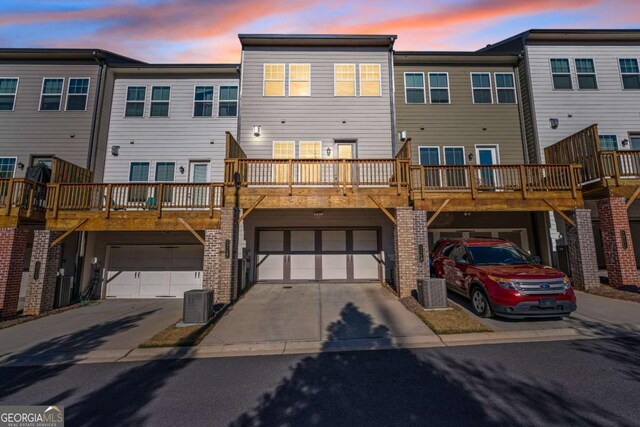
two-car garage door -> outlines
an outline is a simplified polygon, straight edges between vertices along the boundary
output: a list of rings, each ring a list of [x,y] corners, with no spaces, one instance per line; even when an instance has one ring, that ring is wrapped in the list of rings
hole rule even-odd
[[[184,291],[202,288],[203,246],[187,245],[181,246],[122,245],[124,246],[111,246],[109,250],[106,293],[106,297],[132,298],[183,297]]]
[[[293,229],[291,230],[259,230],[257,237],[258,256],[257,280],[282,282],[311,281],[321,280],[326,281],[382,280],[382,264],[379,229],[327,229],[323,230]]]

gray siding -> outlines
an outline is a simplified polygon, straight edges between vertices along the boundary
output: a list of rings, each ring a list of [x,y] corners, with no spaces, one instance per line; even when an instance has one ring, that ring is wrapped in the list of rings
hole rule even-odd
[[[494,73],[514,73],[513,68],[508,66],[476,65],[415,65],[395,64],[395,93],[397,132],[406,131],[412,140],[413,159],[417,164],[419,146],[463,146],[465,150],[465,161],[469,164],[475,163],[475,145],[499,145],[500,164],[515,164],[523,162],[523,151],[518,104],[497,104]],[[429,104],[428,72],[447,72],[449,76],[450,104]],[[473,104],[471,81],[471,72],[490,72],[494,104]],[[425,104],[406,104],[404,72],[425,72]],[[474,153],[474,160],[469,162],[468,153]],[[444,155],[441,150],[441,164]]]
[[[57,156],[82,167],[86,167],[96,92],[96,87],[99,67],[95,65],[61,64],[24,64],[0,64],[0,77],[19,77],[19,83],[14,111],[0,111],[0,156],[17,157],[17,161],[28,165],[32,155]],[[61,111],[39,111],[40,95],[44,77],[65,77],[61,107]],[[69,77],[90,77],[89,93],[86,111],[64,111]],[[23,177],[27,167],[23,170],[16,169],[15,177]]]
[[[219,92],[220,85],[238,85],[238,79],[192,78],[155,78],[148,76],[136,78],[126,77],[116,79],[114,88],[105,169],[105,182],[127,182],[129,178],[129,169],[131,161],[150,161],[149,181],[153,181],[155,174],[155,161],[176,161],[175,182],[185,182],[189,181],[189,161],[210,161],[210,181],[221,182],[223,178],[225,139],[225,132],[236,133],[237,117],[217,117]],[[127,85],[147,86],[145,117],[124,117]],[[201,85],[214,86],[214,117],[193,117],[194,87]],[[151,89],[153,85],[171,86],[169,117],[149,117]],[[111,148],[114,144],[120,146],[119,157],[111,156]],[[185,172],[181,175],[178,168],[184,166]]]
[[[248,47],[243,51],[241,102],[240,143],[249,157],[260,158],[272,158],[272,141],[322,141],[322,157],[327,157],[326,148],[332,148],[335,140],[357,140],[357,158],[392,158],[392,127],[389,72],[389,52],[385,49],[312,48],[298,49],[287,47],[266,48]],[[380,64],[382,88],[380,97],[334,97],[334,65],[339,63],[356,64],[356,75],[360,64]],[[285,94],[288,94],[288,63],[310,63],[311,83],[311,97],[263,97],[263,66],[267,63],[285,63]],[[253,136],[252,125],[261,125],[263,131],[259,137]],[[356,88],[359,89],[359,76],[356,77]],[[335,155],[334,149],[331,158]]]

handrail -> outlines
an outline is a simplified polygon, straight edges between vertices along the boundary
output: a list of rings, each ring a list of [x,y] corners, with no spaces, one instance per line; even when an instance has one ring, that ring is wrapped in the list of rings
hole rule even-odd
[[[400,149],[398,151],[395,156],[396,159],[411,159],[412,157],[412,151],[411,138],[408,138],[404,143]]]
[[[93,178],[93,172],[87,169],[62,159],[54,157],[52,163],[50,183],[90,183]]]
[[[13,208],[26,210],[27,215],[31,215],[32,212],[44,212],[46,207],[47,185],[23,178],[11,178],[9,179],[0,179],[0,207],[6,210],[5,212],[8,216]]]
[[[226,133],[225,146],[225,159],[235,159],[239,158],[243,159],[247,158],[245,153],[239,144],[231,134],[228,130]]]

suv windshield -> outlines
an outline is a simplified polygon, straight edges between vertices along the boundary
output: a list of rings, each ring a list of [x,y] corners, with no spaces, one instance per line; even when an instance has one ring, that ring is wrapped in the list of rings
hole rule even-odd
[[[529,264],[534,264],[533,258],[516,246],[510,245],[501,245],[499,246],[471,246],[466,249],[470,252],[474,265],[506,265]]]

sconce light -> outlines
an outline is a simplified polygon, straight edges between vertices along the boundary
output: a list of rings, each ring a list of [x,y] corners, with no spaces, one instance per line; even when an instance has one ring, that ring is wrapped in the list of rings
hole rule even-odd
[[[407,139],[407,133],[406,131],[403,131],[399,132],[399,138],[401,142],[405,142]]]
[[[180,166],[179,169],[180,173],[183,174],[184,174],[185,170],[184,166]]]
[[[317,218],[319,218],[323,216],[323,211],[317,211],[312,214]]]
[[[625,140],[624,138],[621,142],[622,146],[626,147],[627,145],[628,147],[629,141],[629,140],[625,138]]]
[[[474,154],[473,153],[469,153],[468,156],[469,161],[472,161],[474,157]]]
[[[261,126],[259,125],[254,125],[253,128],[253,135],[257,137],[261,135]]]
[[[557,118],[550,118],[549,120],[551,128],[553,129],[557,129],[559,125],[559,119]]]
[[[119,145],[115,145],[111,147],[111,152],[112,156],[118,157],[117,156],[119,155],[119,151],[120,147]]]
[[[24,163],[20,162],[18,162],[17,167],[18,165],[18,169],[23,170],[25,166]]]
[[[326,151],[327,157],[331,157],[332,151],[332,149],[331,148],[327,148]]]

